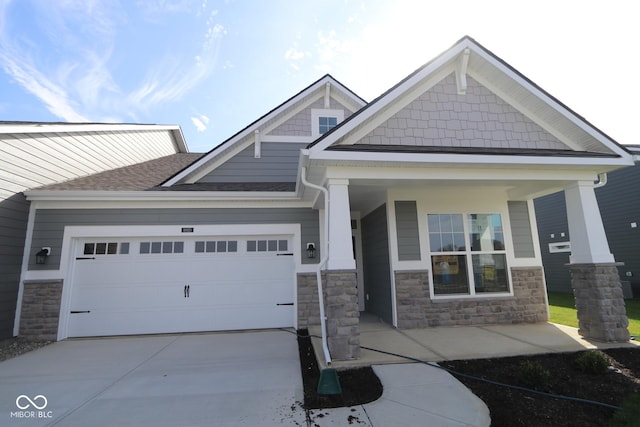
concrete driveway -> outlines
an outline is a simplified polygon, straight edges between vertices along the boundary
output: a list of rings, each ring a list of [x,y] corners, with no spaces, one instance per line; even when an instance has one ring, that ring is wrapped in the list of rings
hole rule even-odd
[[[62,341],[13,359],[0,363],[0,425],[41,426],[45,425],[68,426],[208,426],[307,425],[305,412],[302,408],[303,394],[296,336],[282,331],[263,331],[259,332],[196,334],[169,336],[131,337]]]

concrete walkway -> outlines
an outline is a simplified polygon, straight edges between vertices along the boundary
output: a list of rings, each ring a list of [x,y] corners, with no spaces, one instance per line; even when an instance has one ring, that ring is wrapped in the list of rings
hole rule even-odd
[[[450,375],[421,364],[398,364],[373,367],[385,387],[382,398],[369,404],[348,408],[306,411],[302,407],[303,393],[296,336],[284,330],[107,338],[62,341],[0,363],[0,426],[282,426],[392,426],[397,427],[423,425],[438,426],[489,426],[489,413],[484,404]]]
[[[605,343],[586,340],[579,335],[576,328],[550,323],[456,327],[441,327],[401,330],[382,322],[376,317],[365,314],[360,322],[360,346],[413,357],[420,360],[436,362],[450,360],[502,357],[559,352],[572,352],[595,348],[636,347],[640,346],[640,342],[634,340],[627,343]],[[407,363],[407,359],[363,349],[359,360],[342,362],[334,361],[332,367],[339,369],[344,369],[352,367],[399,363]],[[320,339],[316,337],[312,340],[319,364],[323,364]],[[310,327],[310,334],[320,336],[320,327]]]

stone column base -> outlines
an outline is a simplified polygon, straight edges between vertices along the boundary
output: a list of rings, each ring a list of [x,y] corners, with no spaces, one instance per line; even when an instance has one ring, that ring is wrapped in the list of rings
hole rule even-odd
[[[622,288],[616,264],[611,263],[605,264],[570,264],[571,279],[579,323],[579,334],[585,338],[608,342],[625,342],[629,340],[628,323]]]
[[[359,312],[357,296],[357,282],[355,270],[328,270],[323,273],[325,310],[327,333],[327,342],[332,359],[337,360],[353,360],[358,358],[360,353],[359,326]]]
[[[35,280],[33,281],[25,281],[24,283],[20,321],[19,335],[29,340],[40,341],[57,341],[63,280]]]

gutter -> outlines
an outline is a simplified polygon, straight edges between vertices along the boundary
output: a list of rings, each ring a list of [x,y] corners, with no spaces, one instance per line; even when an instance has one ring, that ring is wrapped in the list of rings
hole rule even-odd
[[[602,187],[606,185],[608,180],[607,173],[602,173],[598,174],[598,181],[594,182],[594,188],[598,188]]]
[[[328,259],[329,251],[329,224],[328,220],[329,210],[329,193],[327,189],[321,186],[309,182],[306,178],[306,167],[302,167],[300,176],[302,184],[310,188],[320,191],[324,194],[324,200],[325,210],[324,221],[325,247],[321,254],[323,254],[316,271],[320,316],[322,349],[327,366],[331,366],[331,356],[328,348],[327,341],[326,320],[324,308],[324,300],[322,286],[322,279],[321,272]]]

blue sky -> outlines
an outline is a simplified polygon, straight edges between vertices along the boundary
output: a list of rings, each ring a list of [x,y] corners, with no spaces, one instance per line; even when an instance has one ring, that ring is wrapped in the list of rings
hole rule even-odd
[[[209,150],[328,72],[368,102],[468,34],[622,144],[640,144],[635,126],[639,113],[638,57],[637,43],[640,39],[639,8],[633,0],[612,2],[563,0],[527,2],[509,1],[459,1],[245,0],[0,0],[0,120],[122,122],[180,124],[192,152]]]

